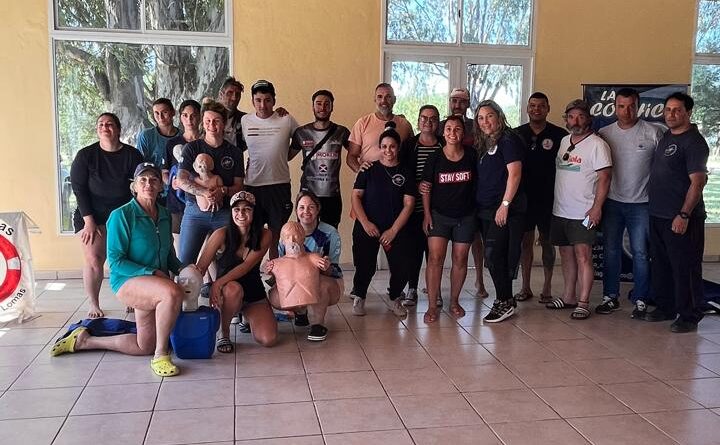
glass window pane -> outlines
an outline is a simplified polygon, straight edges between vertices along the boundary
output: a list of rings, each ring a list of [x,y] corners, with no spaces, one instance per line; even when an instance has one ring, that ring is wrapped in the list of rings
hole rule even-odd
[[[533,4],[532,0],[465,0],[463,8],[463,30],[462,39],[463,43],[528,46],[530,41],[531,23]]]
[[[720,1],[716,0],[699,0],[697,32],[696,35],[696,53],[720,53],[720,27],[717,26],[720,21]]]
[[[498,103],[505,113],[509,124],[513,127],[520,125],[520,120],[523,77],[523,66],[512,65],[467,64],[467,74],[468,88],[471,94],[471,109],[473,114],[477,105],[482,100],[491,99]]]
[[[55,0],[57,13],[56,18],[57,27],[61,29],[99,29],[136,30],[140,29],[140,0]]]
[[[391,82],[397,98],[393,113],[404,115],[413,126],[414,132],[418,133],[417,120],[420,107],[427,104],[435,105],[440,111],[441,116],[447,114],[449,87],[449,64],[440,62],[393,61],[391,69]]]
[[[387,22],[386,37],[388,41],[418,42],[433,43],[455,43],[456,39],[458,0],[387,0]]]
[[[200,101],[206,96],[215,97],[224,79],[229,75],[229,49],[224,47],[200,47],[126,44],[79,41],[57,41],[55,47],[58,140],[61,195],[61,226],[64,231],[72,230],[71,213],[75,207],[75,198],[70,191],[69,174],[71,163],[79,149],[96,141],[95,120],[100,113],[107,111],[117,114],[122,123],[121,141],[135,145],[136,135],[144,128],[152,126],[150,105],[155,98],[167,97],[177,106],[182,100],[191,98]]]
[[[692,89],[692,95],[695,101],[691,120],[697,124],[701,132],[706,139],[710,148],[710,155],[708,161],[708,167],[709,173],[708,182],[704,190],[703,195],[708,216],[706,223],[720,223],[720,109],[717,105],[720,101],[720,65],[695,65],[693,70]]]
[[[225,33],[225,0],[146,0],[146,28],[152,30],[164,30]]]

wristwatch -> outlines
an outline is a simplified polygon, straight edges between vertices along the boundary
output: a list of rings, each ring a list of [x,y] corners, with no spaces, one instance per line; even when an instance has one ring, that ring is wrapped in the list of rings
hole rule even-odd
[[[511,202],[512,201],[505,200],[504,199],[501,203],[503,207],[509,207],[509,206]]]
[[[688,213],[684,212],[681,211],[679,214],[680,217],[685,220],[688,220],[690,216]]]

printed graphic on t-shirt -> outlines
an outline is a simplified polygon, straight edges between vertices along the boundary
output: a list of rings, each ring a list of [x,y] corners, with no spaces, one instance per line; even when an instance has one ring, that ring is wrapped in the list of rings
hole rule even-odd
[[[671,156],[673,156],[677,151],[677,145],[675,144],[670,144],[664,151],[664,155],[668,157]]]
[[[273,136],[279,134],[283,131],[283,127],[277,126],[270,126],[261,128],[257,127],[248,127],[246,138],[253,137],[264,137]]]
[[[547,150],[551,150],[553,147],[553,143],[552,139],[547,138],[542,141],[542,145],[543,149]]]
[[[576,172],[581,172],[582,159],[580,156],[570,153],[567,162],[560,157],[557,158],[557,168],[561,170],[571,171]]]
[[[461,172],[439,173],[438,176],[438,184],[458,183],[469,182],[472,180],[472,175],[470,171],[459,171]]]
[[[229,156],[224,156],[221,160],[221,167],[226,170],[232,170],[234,167],[235,163],[233,158]]]
[[[405,177],[402,175],[398,173],[399,174],[393,174],[391,178],[392,182],[395,186],[400,187],[404,185],[405,183]]]

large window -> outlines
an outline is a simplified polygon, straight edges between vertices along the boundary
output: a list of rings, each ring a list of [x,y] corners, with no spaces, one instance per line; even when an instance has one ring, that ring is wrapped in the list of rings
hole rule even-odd
[[[695,44],[695,60],[692,77],[692,94],[696,102],[693,114],[693,121],[697,123],[700,130],[707,140],[710,147],[710,155],[708,163],[708,168],[710,172],[708,182],[704,192],[704,197],[708,214],[707,223],[720,223],[720,47],[720,29],[717,25],[720,21],[720,0],[698,0],[698,13],[697,30]]]
[[[153,126],[151,104],[155,98],[167,97],[177,104],[186,99],[202,100],[206,96],[215,96],[223,80],[229,73],[232,37],[230,31],[231,3],[224,0],[54,0],[52,41],[53,57],[61,231],[72,231],[72,213],[76,205],[69,183],[70,166],[78,150],[96,141],[95,120],[100,113],[109,111],[118,115],[122,124],[121,140],[132,145],[143,128]]]
[[[386,0],[385,54],[384,76],[395,88],[398,99],[395,109],[398,114],[402,113],[415,125],[419,106],[428,103],[437,105],[443,115],[448,113],[448,94],[453,87],[467,87],[471,94],[471,106],[467,114],[471,117],[475,106],[483,99],[493,99],[502,106],[512,125],[518,125],[525,118],[522,105],[529,94],[532,57],[532,34],[533,0]]]

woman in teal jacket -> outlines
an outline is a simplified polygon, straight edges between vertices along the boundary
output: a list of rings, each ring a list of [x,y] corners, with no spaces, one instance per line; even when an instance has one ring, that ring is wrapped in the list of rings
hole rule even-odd
[[[134,197],[131,201],[113,211],[107,222],[107,248],[110,271],[110,286],[122,303],[135,309],[137,333],[106,337],[91,337],[84,327],[79,327],[68,336],[58,341],[50,351],[53,356],[85,349],[106,349],[132,355],[154,355],[150,365],[155,374],[166,377],[179,374],[179,368],[171,362],[168,350],[169,337],[180,310],[184,294],[183,289],[170,278],[169,272],[178,273],[181,265],[174,252],[169,211],[156,203],[163,186],[160,170],[152,163],[143,163],[137,167],[131,187]]]

